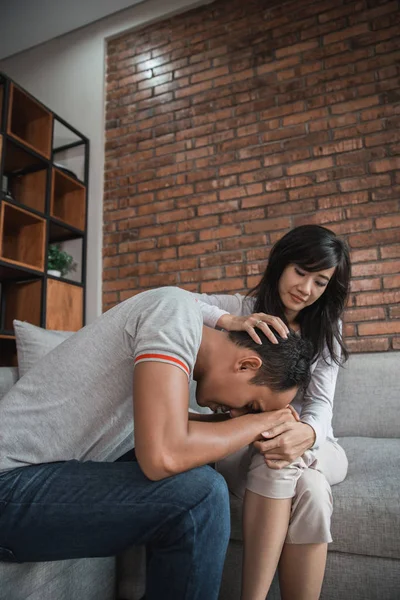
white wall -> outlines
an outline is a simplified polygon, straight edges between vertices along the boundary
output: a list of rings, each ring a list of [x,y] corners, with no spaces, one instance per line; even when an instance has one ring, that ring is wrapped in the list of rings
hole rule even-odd
[[[150,0],[64,36],[0,62],[0,70],[4,72],[90,139],[91,148],[89,189],[87,279],[86,316],[88,324],[101,313],[102,258],[102,228],[103,216],[102,212],[104,155],[104,134],[105,40],[127,30],[135,28],[202,4],[208,4],[211,0]]]
[[[0,24],[0,58],[2,59],[65,34],[122,10],[148,0],[21,0],[0,0],[1,19]]]

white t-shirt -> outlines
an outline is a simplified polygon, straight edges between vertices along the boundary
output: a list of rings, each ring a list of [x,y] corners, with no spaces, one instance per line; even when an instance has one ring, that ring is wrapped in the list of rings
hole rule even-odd
[[[103,461],[113,461],[134,447],[133,424],[133,387],[134,365],[144,361],[157,361],[172,364],[183,370],[190,381],[201,341],[203,321],[200,307],[191,294],[178,288],[166,287],[142,293],[118,305],[56,347],[25,374],[0,402],[0,471],[28,465],[73,459]]]
[[[322,355],[311,365],[311,378],[309,386],[303,396],[298,394],[292,404],[301,417],[301,421],[312,426],[316,434],[316,440],[313,448],[318,448],[326,439],[336,441],[332,429],[332,419],[333,401],[338,371],[338,365],[331,359],[327,348],[325,348]],[[220,316],[227,313],[239,316],[251,315],[254,311],[255,298],[246,297],[239,294],[229,295],[216,295],[198,294],[192,293],[199,303],[203,316],[204,324],[214,328]],[[336,354],[340,357],[340,347],[336,342],[335,347]]]

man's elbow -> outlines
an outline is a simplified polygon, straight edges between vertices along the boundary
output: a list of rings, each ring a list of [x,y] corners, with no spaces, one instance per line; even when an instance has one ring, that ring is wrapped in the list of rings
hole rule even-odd
[[[136,456],[141,469],[147,478],[152,481],[158,481],[175,475],[180,472],[175,462],[171,457],[167,457],[165,454],[153,455],[146,453],[143,454],[136,452]]]

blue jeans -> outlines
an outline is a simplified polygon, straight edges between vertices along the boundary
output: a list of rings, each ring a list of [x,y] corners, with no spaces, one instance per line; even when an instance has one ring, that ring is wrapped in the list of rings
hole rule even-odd
[[[0,559],[21,562],[55,560],[116,555],[133,545],[146,545],[149,558],[147,567],[146,600],[217,600],[223,566],[230,530],[229,500],[226,483],[222,477],[208,465],[154,483],[145,477],[136,460],[124,460],[124,456],[118,462],[109,463],[69,461],[24,467],[0,474]]]

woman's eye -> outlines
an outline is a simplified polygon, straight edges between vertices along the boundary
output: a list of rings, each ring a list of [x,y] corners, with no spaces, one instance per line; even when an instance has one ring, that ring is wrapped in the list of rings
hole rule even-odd
[[[323,282],[316,281],[316,284],[320,287],[326,287],[327,283],[323,283]]]
[[[301,271],[296,267],[295,266],[295,271],[298,275],[303,276],[305,275],[305,273]]]

